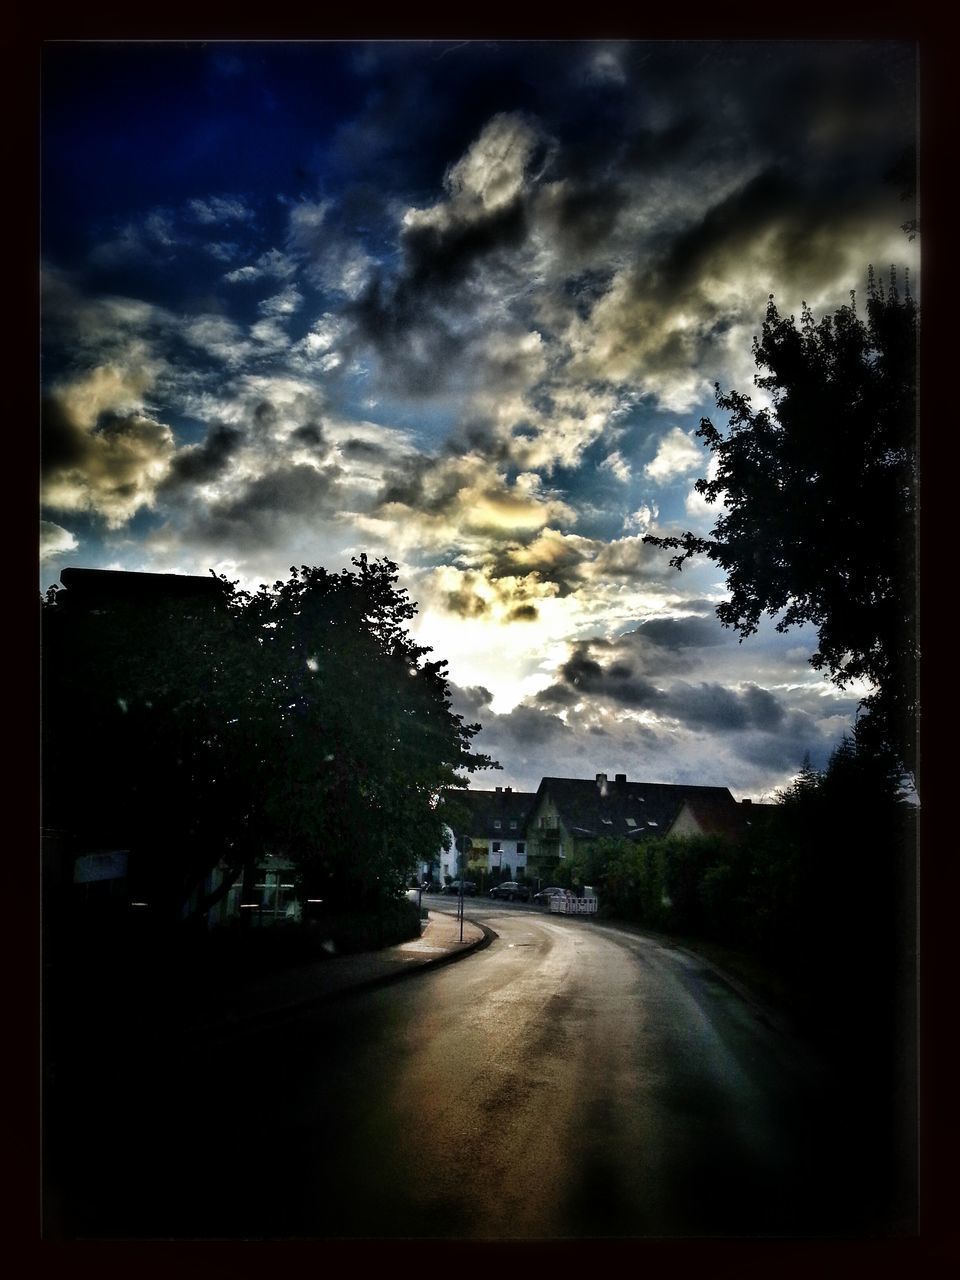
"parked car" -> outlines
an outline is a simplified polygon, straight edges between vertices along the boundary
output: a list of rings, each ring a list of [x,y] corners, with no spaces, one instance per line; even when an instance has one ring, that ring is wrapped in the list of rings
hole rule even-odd
[[[536,893],[532,899],[535,904],[544,905],[549,905],[552,898],[557,896],[564,897],[569,891],[563,887],[555,886],[548,886]]]
[[[528,902],[531,894],[529,888],[514,881],[507,881],[494,886],[489,892],[490,897],[496,899],[506,899],[510,901],[518,900]]]
[[[476,896],[476,883],[465,879],[463,883],[463,892],[464,896]],[[441,892],[459,896],[460,892],[460,881],[454,881],[444,887]]]

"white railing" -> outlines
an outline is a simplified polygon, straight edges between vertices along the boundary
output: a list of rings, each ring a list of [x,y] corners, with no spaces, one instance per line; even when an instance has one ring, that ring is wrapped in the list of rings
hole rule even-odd
[[[556,895],[550,899],[550,911],[563,914],[589,914],[596,913],[598,909],[598,897],[585,897],[581,898]]]

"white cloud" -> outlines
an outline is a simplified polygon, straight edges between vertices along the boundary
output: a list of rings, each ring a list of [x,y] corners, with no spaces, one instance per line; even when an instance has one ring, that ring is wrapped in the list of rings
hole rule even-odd
[[[587,64],[586,79],[601,83],[610,83],[621,85],[626,84],[626,75],[623,68],[623,53],[621,48],[614,46],[600,46],[593,50]]]
[[[242,329],[227,317],[214,314],[205,314],[191,319],[183,327],[182,332],[185,339],[192,345],[232,367],[239,367],[252,352],[251,344],[244,339]]]
[[[626,517],[623,526],[624,531],[634,530],[643,535],[649,531],[659,517],[659,507],[654,503],[649,504],[642,504],[637,510]]]
[[[631,471],[630,466],[619,451],[612,451],[599,465],[600,469],[609,471],[615,478],[623,483],[627,483],[631,477]]]
[[[289,337],[276,316],[270,316],[257,322],[251,326],[250,335],[261,347],[273,352],[281,352],[289,346]]]
[[[206,252],[211,256],[223,262],[228,262],[235,257],[239,249],[239,245],[235,242],[209,242],[203,246]]]
[[[332,202],[328,200],[314,203],[300,202],[290,209],[288,237],[291,247],[299,251],[306,251],[312,249],[318,232],[323,227]]]
[[[528,171],[538,144],[543,140],[540,131],[519,113],[501,113],[491,119],[461,159],[449,168],[443,179],[449,199],[426,209],[407,209],[402,224],[409,229],[428,227],[444,229],[456,223],[469,223],[490,216],[511,203],[524,189],[530,175]]]
[[[102,366],[51,393],[51,424],[46,430],[56,432],[56,451],[67,459],[44,475],[43,501],[55,511],[91,511],[104,517],[111,528],[123,526],[139,509],[154,505],[157,487],[167,475],[175,447],[172,429],[145,414],[139,406],[150,379],[144,375]]]
[[[260,302],[258,306],[259,313],[264,316],[278,316],[291,314],[298,310],[303,301],[303,296],[295,286],[291,284],[277,294]]]
[[[79,545],[76,537],[72,533],[51,521],[40,520],[40,561],[44,562],[77,550]]]
[[[194,199],[189,202],[189,208],[198,222],[206,225],[229,221],[250,221],[253,216],[252,212],[239,197],[208,197],[204,199]]]
[[[690,519],[704,519],[713,522],[723,513],[724,508],[722,499],[709,504],[704,495],[692,487],[685,497],[685,510]],[[718,461],[716,455],[711,454],[707,463],[704,478],[711,481],[715,479],[718,469]]]
[[[644,471],[650,478],[660,483],[667,483],[698,469],[702,469],[705,461],[703,451],[697,443],[693,432],[685,433],[679,426],[670,429],[660,441],[654,460],[645,466]]]
[[[229,283],[249,283],[266,277],[281,280],[289,279],[296,272],[296,265],[294,261],[277,249],[270,249],[261,255],[254,264],[242,267],[228,273],[222,278]]]

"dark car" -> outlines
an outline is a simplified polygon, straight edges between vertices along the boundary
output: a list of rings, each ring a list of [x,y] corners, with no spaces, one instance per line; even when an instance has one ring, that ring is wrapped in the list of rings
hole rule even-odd
[[[463,892],[464,896],[476,896],[476,883],[465,879],[463,883]],[[454,881],[442,889],[442,892],[459,896],[460,892],[460,881]]]
[[[518,900],[526,902],[530,899],[530,892],[528,887],[513,881],[507,881],[494,886],[489,892],[490,897],[496,899],[505,899],[511,901]]]
[[[548,905],[553,897],[564,897],[568,893],[567,889],[557,886],[548,886],[535,894],[532,899],[535,904],[544,905]]]

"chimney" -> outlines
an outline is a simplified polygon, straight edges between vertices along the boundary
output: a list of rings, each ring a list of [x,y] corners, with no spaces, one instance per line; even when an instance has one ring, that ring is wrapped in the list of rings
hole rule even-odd
[[[604,773],[598,773],[596,776],[596,782],[601,796],[605,796],[607,793],[607,775]]]
[[[753,803],[751,799],[743,799],[741,803],[744,806],[749,806]]]
[[[512,787],[507,785],[504,789],[505,793],[512,793]]]
[[[501,787],[503,786],[496,786],[495,791],[496,789],[496,793],[502,793],[503,788]]]
[[[615,774],[615,780],[616,786],[620,788],[625,787],[627,779],[626,774]]]

